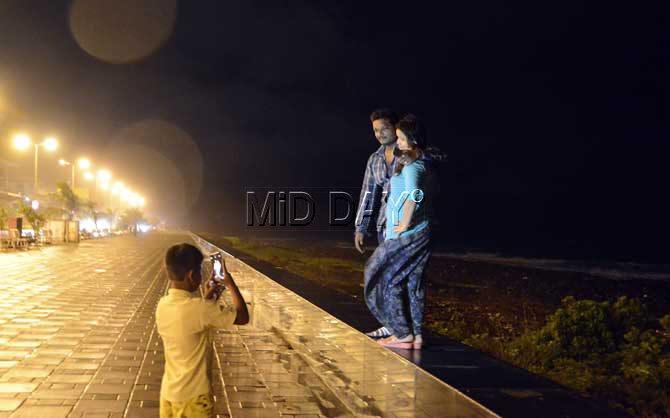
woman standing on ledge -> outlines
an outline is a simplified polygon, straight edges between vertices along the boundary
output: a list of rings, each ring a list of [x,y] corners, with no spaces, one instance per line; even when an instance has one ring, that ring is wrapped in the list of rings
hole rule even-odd
[[[437,149],[427,147],[425,131],[414,115],[408,114],[396,124],[397,146],[395,152],[399,162],[392,178],[386,208],[386,219],[385,240],[375,251],[365,264],[365,302],[375,317],[392,336],[378,340],[385,347],[407,349],[420,349],[423,343],[422,332],[425,292],[423,274],[430,255],[430,201],[435,197],[432,188],[435,163],[445,158]]]

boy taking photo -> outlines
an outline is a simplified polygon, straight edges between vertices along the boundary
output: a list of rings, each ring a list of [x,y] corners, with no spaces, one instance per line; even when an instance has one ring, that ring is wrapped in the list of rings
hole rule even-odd
[[[168,294],[160,299],[156,313],[157,330],[163,340],[165,360],[165,368],[160,391],[160,418],[190,417],[188,418],[213,417],[213,402],[208,375],[208,356],[211,346],[209,331],[214,328],[229,329],[234,325],[246,325],[250,319],[244,299],[222,260],[223,285],[230,290],[233,307],[221,306],[217,299],[221,291],[220,285],[214,284],[215,271],[204,285],[204,297],[193,293],[199,290],[202,279],[202,267],[203,255],[195,246],[184,243],[169,247],[165,257],[165,264],[170,284]]]

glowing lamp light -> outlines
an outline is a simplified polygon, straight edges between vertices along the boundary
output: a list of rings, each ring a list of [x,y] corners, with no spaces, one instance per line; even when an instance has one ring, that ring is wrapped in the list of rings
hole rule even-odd
[[[79,158],[78,164],[79,168],[83,170],[87,170],[89,169],[91,165],[90,161],[86,158],[81,158],[80,160]]]
[[[32,200],[31,205],[32,209],[34,210],[38,210],[39,208],[39,201],[37,200]]]
[[[55,138],[51,137],[47,138],[46,138],[42,144],[47,151],[55,151],[58,147],[58,142]]]
[[[16,149],[21,150],[25,150],[30,147],[31,143],[31,140],[29,136],[25,134],[17,134],[13,139],[13,145]]]
[[[87,181],[91,181],[95,179],[95,177],[92,173],[87,171],[87,172],[84,173],[84,179]]]
[[[100,181],[105,183],[110,181],[112,176],[110,172],[107,170],[102,169],[104,170],[99,170],[97,174],[98,178]]]
[[[59,165],[64,166],[71,165],[71,163],[70,162],[63,159],[59,159],[59,162],[58,160]]]
[[[117,195],[117,194],[121,194],[124,189],[124,186],[122,182],[118,181],[116,181],[112,189],[112,194]]]
[[[107,191],[105,190],[109,190],[109,184],[106,182],[104,182],[100,184],[101,189]]]
[[[124,201],[128,203],[131,201],[132,196],[132,192],[128,189],[123,189],[121,192],[121,196]]]

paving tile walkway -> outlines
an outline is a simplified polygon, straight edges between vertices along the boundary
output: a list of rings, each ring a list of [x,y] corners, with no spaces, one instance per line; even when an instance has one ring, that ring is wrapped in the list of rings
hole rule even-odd
[[[171,244],[191,240],[186,234],[162,233],[138,237],[126,236],[41,249],[0,254],[0,417],[157,417],[160,380],[163,370],[162,344],[155,330],[154,314],[157,301],[164,294],[167,282],[162,264],[163,251]],[[493,415],[455,390],[436,380],[415,366],[378,346],[358,332],[239,261],[232,259],[228,262],[252,308],[252,325],[214,334],[216,351],[214,377],[215,408],[220,417],[309,417],[328,416],[443,417],[484,417]],[[213,249],[205,243],[200,243],[207,252]]]

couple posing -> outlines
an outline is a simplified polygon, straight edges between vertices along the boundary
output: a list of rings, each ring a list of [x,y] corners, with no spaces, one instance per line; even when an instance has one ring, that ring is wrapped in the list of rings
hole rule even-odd
[[[423,274],[430,255],[430,234],[431,202],[436,196],[435,166],[446,157],[438,149],[428,146],[425,130],[414,115],[408,114],[398,120],[396,113],[387,109],[373,111],[370,118],[375,136],[382,146],[368,158],[356,219],[355,246],[361,254],[371,220],[375,220],[378,246],[366,263],[364,292],[367,306],[383,327],[367,334],[386,347],[406,349],[422,349],[422,328],[425,293]]]

